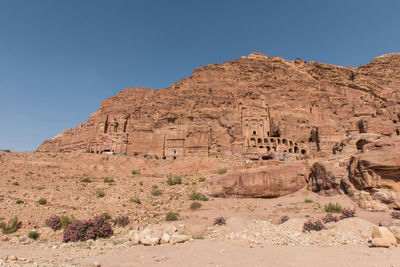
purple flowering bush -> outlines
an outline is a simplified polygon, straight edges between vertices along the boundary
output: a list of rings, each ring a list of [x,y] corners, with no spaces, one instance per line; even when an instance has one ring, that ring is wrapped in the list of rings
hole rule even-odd
[[[77,220],[68,225],[66,229],[63,234],[63,242],[70,242],[85,241],[90,239],[94,240],[98,238],[106,238],[110,237],[113,233],[111,226],[104,216],[97,216],[92,219],[84,220],[86,221]]]
[[[338,217],[333,215],[330,213],[328,213],[324,218],[323,216],[322,220],[324,223],[335,222],[339,221],[339,218]]]
[[[340,219],[342,220],[348,218],[355,217],[356,215],[356,211],[349,208],[343,208],[341,212],[341,213]]]
[[[225,218],[221,216],[222,217],[219,217],[215,218],[214,223],[214,225],[224,225],[226,222],[226,218]]]
[[[396,219],[400,220],[400,211],[394,211],[391,213],[391,217],[394,219]]]
[[[279,221],[279,224],[281,224],[289,220],[289,217],[285,215],[281,217]]]
[[[54,215],[50,217],[45,221],[46,225],[55,231],[61,229],[62,225],[62,222],[60,217],[56,215]]]
[[[304,223],[303,228],[303,232],[318,231],[320,231],[327,228],[325,226],[320,220],[315,221],[309,220],[308,221]]]

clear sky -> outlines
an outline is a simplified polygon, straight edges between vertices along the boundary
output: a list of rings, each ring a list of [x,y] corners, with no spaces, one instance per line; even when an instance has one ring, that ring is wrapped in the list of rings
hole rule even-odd
[[[128,87],[139,86],[157,89],[167,87],[172,83],[188,76],[196,68],[204,65],[232,60],[255,51],[292,60],[298,57],[308,61],[312,60],[331,64],[356,66],[368,63],[373,57],[392,52],[400,52],[400,0],[318,0],[230,1],[149,0],[0,0],[0,149],[27,151],[35,150],[44,139],[49,139],[66,129],[86,121],[90,114],[96,111],[103,100],[114,95],[120,90]]]

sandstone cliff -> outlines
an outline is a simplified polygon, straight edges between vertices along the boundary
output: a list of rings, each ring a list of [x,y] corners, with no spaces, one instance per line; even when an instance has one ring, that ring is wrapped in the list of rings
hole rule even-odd
[[[390,54],[375,58],[368,64],[357,68],[337,66],[314,62],[306,62],[300,59],[288,61],[278,57],[271,58],[258,52],[229,62],[209,65],[196,69],[190,77],[173,84],[168,88],[157,90],[136,87],[123,90],[115,96],[105,100],[101,105],[98,111],[91,115],[85,124],[80,124],[74,129],[69,129],[42,144],[37,151],[102,153],[107,152],[150,155],[162,158],[224,156],[237,155],[252,159],[270,159],[272,153],[281,153],[279,157],[298,158],[331,153],[335,145],[351,134],[370,132],[386,135],[400,135],[400,53]]]

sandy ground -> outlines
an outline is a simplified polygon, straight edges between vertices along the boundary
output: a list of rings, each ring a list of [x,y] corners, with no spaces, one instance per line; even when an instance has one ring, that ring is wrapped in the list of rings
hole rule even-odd
[[[173,246],[166,245],[153,247],[138,246],[121,249],[108,249],[103,251],[84,249],[70,249],[44,250],[30,245],[23,247],[0,244],[0,258],[9,255],[15,255],[19,258],[23,257],[32,259],[40,264],[59,265],[63,264],[81,266],[93,266],[94,261],[104,266],[322,266],[326,267],[335,266],[374,266],[381,267],[400,266],[400,248],[393,248],[389,249],[347,246],[331,247],[322,247],[276,246],[254,247],[224,240],[195,240],[190,242]]]

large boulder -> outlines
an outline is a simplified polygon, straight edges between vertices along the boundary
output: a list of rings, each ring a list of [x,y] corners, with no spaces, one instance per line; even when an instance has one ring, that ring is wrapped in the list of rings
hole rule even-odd
[[[372,231],[372,246],[377,247],[388,247],[392,245],[396,245],[397,243],[396,237],[394,235],[388,228],[384,227],[379,227],[375,226]]]
[[[229,173],[225,175],[217,177],[210,182],[210,194],[214,196],[220,196],[224,197],[229,196],[252,197],[261,197],[268,198],[277,197],[293,193],[305,187],[306,185],[307,169],[305,163],[301,162],[291,162],[287,163],[277,162],[273,163],[277,165],[269,165],[257,168],[238,171]]]

